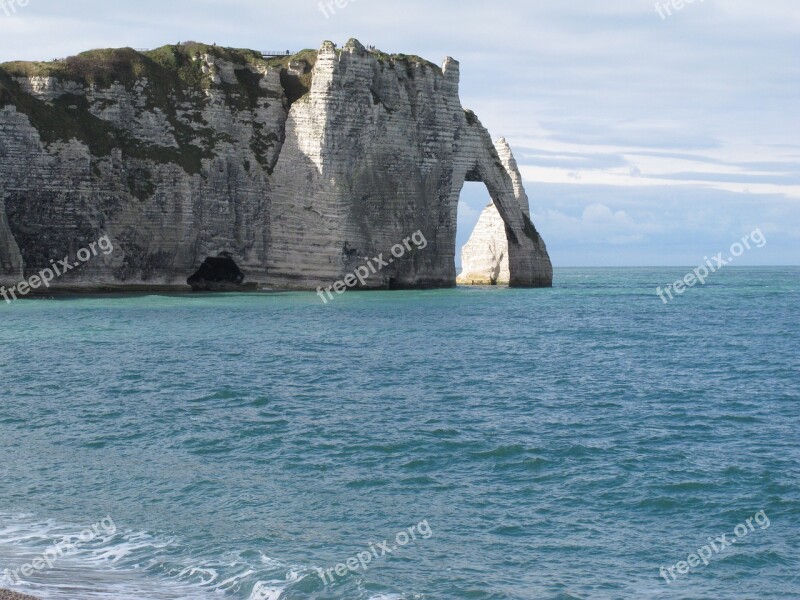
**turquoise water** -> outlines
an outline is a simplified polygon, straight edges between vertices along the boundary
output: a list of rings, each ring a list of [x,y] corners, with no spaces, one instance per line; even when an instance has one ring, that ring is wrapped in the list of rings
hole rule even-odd
[[[14,587],[46,599],[128,598],[345,599],[800,598],[800,380],[800,268],[728,268],[664,306],[654,290],[683,276],[687,269],[561,269],[554,290],[469,289],[345,294],[326,306],[313,294],[188,295],[68,298],[19,302],[0,308],[0,569],[17,569],[67,534],[75,534],[109,516],[115,525]],[[317,573],[345,561],[425,521],[430,533],[326,584]],[[668,584],[658,568],[673,566],[715,537],[732,533],[750,517],[751,527],[743,538]],[[0,573],[0,588],[16,583]]]

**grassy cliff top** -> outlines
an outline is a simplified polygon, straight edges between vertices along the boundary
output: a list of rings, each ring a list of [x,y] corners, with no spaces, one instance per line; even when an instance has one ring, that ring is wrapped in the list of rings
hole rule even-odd
[[[378,50],[370,50],[369,54],[374,57],[380,62],[384,63],[395,64],[399,63],[408,66],[412,66],[417,65],[431,68],[438,72],[441,72],[440,67],[434,63],[416,55],[396,54],[388,54]]]
[[[292,55],[264,58],[259,51],[188,42],[144,51],[127,48],[91,50],[65,59],[48,62],[12,62],[0,64],[0,108],[10,104],[27,116],[45,143],[77,139],[87,145],[94,156],[105,156],[115,148],[123,148],[130,157],[180,164],[189,173],[200,173],[203,158],[210,157],[219,136],[206,125],[200,112],[204,95],[197,92],[212,87],[212,77],[200,56],[206,55],[233,63],[236,82],[222,82],[216,86],[225,94],[228,105],[240,111],[253,110],[265,98],[280,99],[274,91],[260,87],[260,76],[252,73],[247,67],[263,72],[268,69],[279,74],[281,86],[289,106],[309,93],[317,51],[306,49]],[[131,90],[145,77],[149,83],[144,99],[146,109],[160,109],[172,125],[179,148],[160,147],[135,139],[128,131],[97,116],[90,110],[89,99],[81,92],[65,93],[48,102],[25,92],[17,78],[46,77],[105,88],[118,83]],[[411,70],[417,66],[429,66],[438,71],[438,67],[416,56],[391,55],[372,50],[369,54],[388,67]],[[198,107],[193,116],[185,110],[179,114],[180,105]]]
[[[308,91],[301,78],[287,74],[284,65],[294,57],[282,57],[280,61],[267,61],[257,52],[191,43],[186,43],[140,52],[130,48],[93,50],[62,60],[47,62],[13,62],[0,65],[0,107],[11,104],[20,112],[26,115],[44,143],[63,142],[76,139],[87,145],[94,156],[107,156],[114,148],[122,148],[129,157],[151,160],[160,163],[176,163],[192,174],[200,173],[203,159],[210,158],[220,136],[209,127],[200,114],[203,95],[196,92],[211,87],[211,76],[203,71],[204,61],[196,59],[201,55],[207,54],[240,65],[235,71],[237,83],[222,83],[219,88],[226,95],[228,105],[239,110],[253,110],[266,96],[275,99],[274,92],[260,88],[258,76],[254,76],[246,67],[278,70],[290,102]],[[87,97],[81,93],[64,93],[48,103],[25,91],[15,77],[53,77],[83,85],[90,84],[103,88],[117,82],[131,90],[144,77],[150,82],[147,93],[142,96],[148,109],[157,109],[165,114],[173,129],[178,148],[157,146],[137,139],[127,130],[92,113]],[[305,69],[311,71],[308,62],[312,57],[307,51],[295,56],[306,62]],[[185,110],[179,115],[178,106],[183,102],[198,109],[193,113]]]
[[[63,59],[46,62],[15,61],[0,64],[0,68],[13,77],[51,77],[101,86],[106,86],[115,82],[130,84],[144,77],[152,81],[167,83],[177,83],[176,79],[186,85],[204,87],[208,80],[201,71],[201,61],[195,59],[202,55],[208,55],[237,64],[261,68],[286,69],[291,61],[305,61],[310,69],[316,63],[317,50],[305,49],[290,56],[265,58],[256,50],[231,48],[192,42],[173,45],[166,45],[152,50],[138,51],[132,48],[102,49],[91,50]],[[437,65],[418,56],[401,54],[389,54],[372,49],[369,54],[383,63],[409,66],[420,65],[439,70]]]
[[[195,59],[202,55],[209,55],[238,64],[262,68],[271,67],[283,67],[292,59],[308,60],[315,57],[315,52],[307,50],[290,57],[274,59],[265,59],[257,51],[222,47],[192,42],[177,45],[169,45],[142,52],[129,48],[91,50],[65,59],[46,62],[27,62],[19,61],[0,64],[0,68],[15,77],[52,77],[106,86],[117,81],[124,84],[133,82],[144,77],[156,81],[176,78],[189,85],[202,85],[204,78],[201,68],[201,61]]]

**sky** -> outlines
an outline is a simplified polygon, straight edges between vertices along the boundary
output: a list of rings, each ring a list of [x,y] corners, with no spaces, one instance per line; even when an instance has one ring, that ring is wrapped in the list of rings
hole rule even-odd
[[[461,104],[475,111],[494,138],[507,137],[518,161],[530,199],[534,223],[544,238],[555,266],[697,266],[758,229],[768,241],[736,258],[737,265],[800,265],[800,3],[796,0],[499,0],[339,0],[326,6],[315,0],[148,0],[126,1],[0,0],[0,60],[49,60],[100,47],[150,48],[190,40],[263,50],[317,48],[326,38],[342,45],[350,36],[388,52],[420,55],[438,64],[448,55],[461,61]],[[459,207],[459,246],[465,242],[481,210],[490,200],[482,184],[466,184]]]

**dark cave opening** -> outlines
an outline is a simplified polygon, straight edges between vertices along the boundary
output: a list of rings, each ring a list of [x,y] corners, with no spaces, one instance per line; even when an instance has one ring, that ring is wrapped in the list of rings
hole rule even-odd
[[[187,279],[187,284],[191,286],[194,291],[237,289],[244,283],[245,276],[231,256],[225,252],[216,257],[207,257],[197,271]]]

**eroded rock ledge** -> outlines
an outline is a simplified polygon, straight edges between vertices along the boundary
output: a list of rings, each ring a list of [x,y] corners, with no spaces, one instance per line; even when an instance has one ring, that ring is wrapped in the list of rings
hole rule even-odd
[[[459,62],[447,57],[441,68],[418,57],[371,52],[352,39],[340,50],[331,43],[287,57],[265,59],[257,52],[190,43],[140,53],[130,48],[94,51],[51,63],[7,63],[0,66],[0,284],[12,285],[107,234],[115,252],[99,256],[55,281],[53,289],[176,289],[197,273],[212,273],[225,256],[224,290],[238,286],[311,290],[339,279],[369,258],[384,253],[411,233],[422,230],[428,242],[425,250],[409,254],[368,279],[364,287],[450,287],[457,281],[454,264],[457,203],[465,180],[485,182],[505,228],[510,285],[550,286],[553,273],[544,243],[531,222],[520,179],[501,143],[495,146],[475,115],[462,107],[458,94]]]

